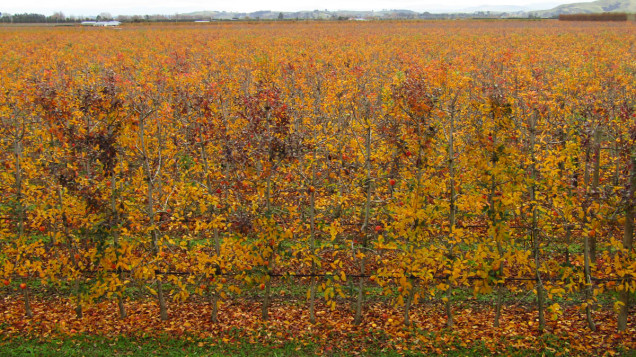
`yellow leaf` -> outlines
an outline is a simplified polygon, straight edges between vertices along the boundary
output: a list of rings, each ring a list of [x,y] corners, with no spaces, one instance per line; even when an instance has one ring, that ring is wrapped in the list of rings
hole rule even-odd
[[[615,311],[619,311],[625,304],[623,302],[619,301],[615,301],[614,304],[614,309]]]

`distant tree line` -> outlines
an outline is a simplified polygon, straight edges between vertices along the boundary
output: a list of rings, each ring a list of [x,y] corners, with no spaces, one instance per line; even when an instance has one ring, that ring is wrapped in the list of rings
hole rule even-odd
[[[606,13],[584,14],[563,14],[559,15],[559,20],[564,21],[621,21],[634,20],[634,15],[630,15],[625,13],[614,13],[604,12]]]
[[[163,15],[159,14],[149,15],[123,15],[113,16],[109,13],[103,12],[96,16],[65,16],[61,11],[49,16],[35,13],[24,13],[18,14],[0,13],[0,23],[77,23],[90,20],[105,21],[114,20],[133,23],[144,22],[181,22],[204,21],[243,20],[332,20],[339,21],[355,19],[421,19],[425,20],[444,19],[469,19],[480,18],[484,19],[511,18],[538,18],[536,14],[519,15],[487,11],[472,13],[431,13],[427,12],[419,13],[394,10],[380,16],[366,15],[362,12],[355,14],[344,12],[327,12],[331,16],[324,17],[317,10],[313,12],[275,13],[268,11],[261,11],[250,13],[224,13],[216,16],[197,14],[185,14]],[[573,15],[561,15],[560,19],[564,20],[625,21],[629,15],[609,13],[592,15],[577,14]],[[606,15],[612,18],[605,19]]]
[[[0,23],[74,23],[79,22],[92,19],[87,17],[65,16],[62,12],[57,12],[52,15],[46,16],[41,14],[33,13],[10,14],[4,13],[0,13]]]

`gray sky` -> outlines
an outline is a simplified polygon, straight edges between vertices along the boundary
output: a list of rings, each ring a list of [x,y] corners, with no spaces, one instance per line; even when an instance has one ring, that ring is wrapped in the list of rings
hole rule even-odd
[[[448,11],[455,11],[483,5],[501,5],[530,6],[530,10],[541,9],[548,9],[560,4],[578,2],[587,2],[592,0],[480,0],[479,2],[467,0],[460,0],[445,2],[437,0],[310,0],[303,1],[293,0],[273,0],[269,1],[247,0],[233,0],[229,1],[209,0],[112,0],[91,2],[86,0],[0,0],[0,12],[17,13],[31,12],[50,15],[59,10],[68,16],[73,15],[96,15],[102,12],[108,12],[114,15],[152,14],[172,14],[206,10],[248,12],[263,10],[282,11],[319,10],[364,10],[407,9],[420,12],[427,11],[433,12]]]

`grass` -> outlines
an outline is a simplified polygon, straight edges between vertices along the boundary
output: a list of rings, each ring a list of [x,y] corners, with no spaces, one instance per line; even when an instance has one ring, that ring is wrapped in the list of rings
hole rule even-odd
[[[101,336],[79,335],[79,336],[41,341],[37,339],[17,339],[0,343],[0,355],[17,356],[111,356],[115,355],[126,356],[216,356],[265,356],[288,355],[308,355],[317,353],[315,346],[291,343],[275,348],[257,344],[251,344],[241,341],[234,343],[226,343],[208,340],[194,340],[190,338],[174,338],[166,336],[156,338],[140,337],[125,337],[109,338]]]
[[[324,348],[311,343],[292,342],[273,347],[261,344],[250,343],[244,339],[233,342],[226,342],[208,339],[176,338],[165,336],[152,338],[148,337],[124,337],[110,338],[102,336],[78,335],[73,337],[44,340],[20,338],[8,341],[0,342],[0,355],[5,356],[110,356],[114,355],[127,356],[241,356],[308,356],[312,355],[349,356],[353,354],[346,350],[332,350],[328,347]],[[432,355],[455,356],[478,356],[491,355],[491,351],[478,342],[470,347],[440,345],[435,354],[428,351],[407,350],[400,353],[394,350],[378,349],[371,346],[363,355],[402,356],[417,356]],[[510,348],[502,352],[507,355],[516,356],[553,356],[567,354],[566,348],[556,336],[546,335],[544,343],[546,348],[540,352]],[[624,356],[634,356],[633,351],[624,351]],[[448,331],[440,333],[453,333]]]

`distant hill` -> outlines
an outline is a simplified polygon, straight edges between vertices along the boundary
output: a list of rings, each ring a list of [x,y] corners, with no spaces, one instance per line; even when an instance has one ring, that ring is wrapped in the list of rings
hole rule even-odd
[[[456,11],[451,11],[443,13],[417,12],[399,9],[376,11],[355,11],[339,10],[335,11],[323,10],[288,12],[283,12],[266,10],[251,12],[202,11],[178,14],[178,18],[182,20],[188,19],[199,20],[276,20],[280,19],[291,20],[295,19],[304,20],[364,19],[419,19],[454,18],[489,17],[498,18],[523,17],[537,17],[546,18],[557,17],[562,14],[590,14],[607,12],[636,14],[636,0],[600,0],[592,2],[565,4],[554,7],[557,0],[547,0],[551,2],[534,3],[522,6],[508,5],[499,5],[495,6],[487,5],[466,8]]]
[[[248,13],[240,12],[210,11],[202,11],[179,14],[179,18],[196,18],[216,20],[247,19],[273,20],[278,19],[281,14],[283,19],[326,19],[349,18],[363,18],[367,19],[374,18],[418,18],[419,13],[409,10],[364,11],[349,11],[345,10],[333,11],[323,11],[319,10],[291,12],[282,12],[276,11],[265,10]]]
[[[497,12],[519,12],[533,10],[526,6],[506,5],[482,5],[480,6],[470,7],[459,10],[458,12],[463,13],[486,12],[484,11]]]
[[[574,3],[561,5],[549,10],[537,11],[530,12],[532,14],[541,17],[555,17],[562,14],[588,14],[608,12],[623,13],[636,13],[636,0],[598,0],[598,1],[583,3]]]

